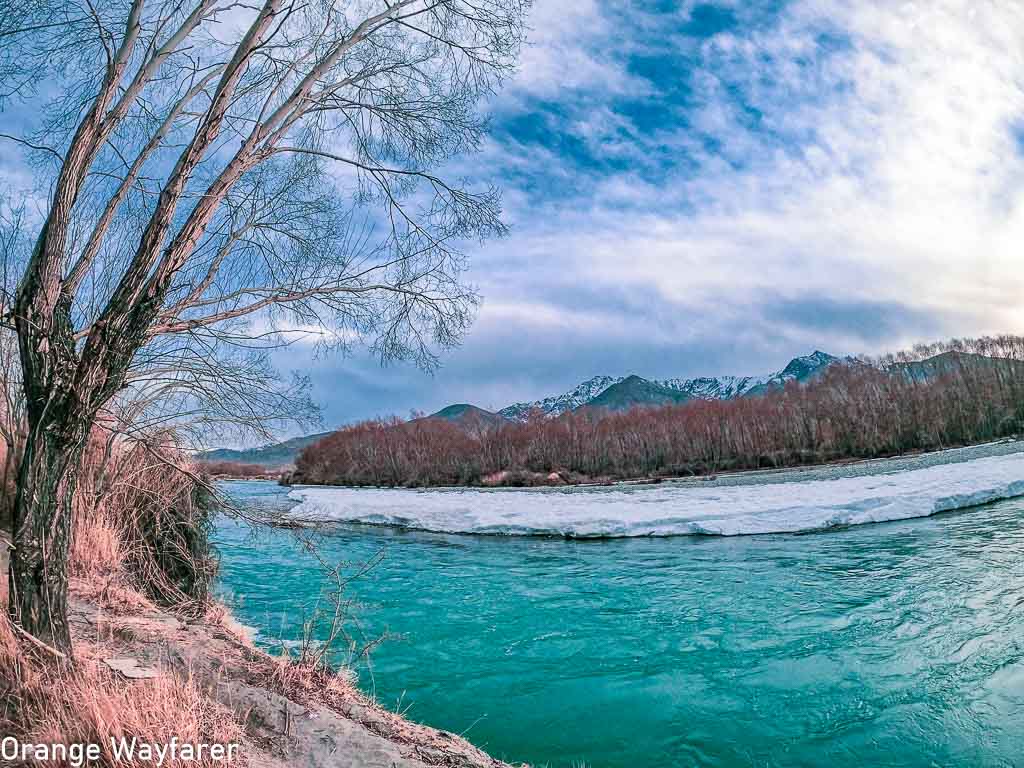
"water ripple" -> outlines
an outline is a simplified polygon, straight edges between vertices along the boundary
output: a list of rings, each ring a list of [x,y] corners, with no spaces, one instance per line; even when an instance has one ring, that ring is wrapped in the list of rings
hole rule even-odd
[[[1024,502],[1015,499],[960,513],[812,535],[757,536],[739,539],[638,539],[590,542],[540,539],[479,539],[343,525],[324,541],[325,553],[333,559],[359,563],[384,548],[385,560],[353,586],[368,635],[387,630],[402,636],[376,651],[372,677],[363,669],[363,684],[387,704],[412,704],[411,717],[457,733],[472,725],[471,738],[498,756],[542,765],[626,768],[680,766],[1008,766],[1021,764],[1024,753]],[[297,637],[300,605],[311,605],[321,585],[316,566],[282,533],[264,534],[256,543],[226,520],[217,529],[223,555],[222,588],[231,595],[242,622],[262,628],[262,637]],[[239,498],[275,500],[281,492],[266,484],[234,485]]]

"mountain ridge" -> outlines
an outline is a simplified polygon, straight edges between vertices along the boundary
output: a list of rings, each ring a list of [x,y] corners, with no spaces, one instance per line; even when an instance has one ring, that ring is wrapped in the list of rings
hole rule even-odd
[[[573,410],[590,409],[598,409],[608,411],[621,411],[636,407],[654,407],[685,402],[692,398],[683,391],[664,386],[659,382],[645,379],[636,375],[632,375],[619,382],[610,386],[589,401]]]
[[[467,427],[491,427],[504,422],[508,420],[498,414],[468,403],[459,403],[450,405],[430,415],[421,417],[415,421],[430,419],[449,421]]]
[[[554,418],[568,412],[586,408],[599,411],[614,412],[636,407],[651,407],[694,400],[720,400],[763,394],[792,381],[803,382],[820,375],[829,366],[844,359],[817,350],[811,354],[794,358],[781,370],[765,376],[728,376],[657,379],[647,379],[634,374],[619,376],[598,375],[586,380],[567,392],[538,400],[515,403],[495,412],[467,403],[453,404],[422,418],[443,420],[467,426],[492,426],[505,422],[523,422],[534,416]],[[297,438],[253,449],[217,449],[197,454],[197,458],[204,461],[230,461],[269,467],[282,467],[291,463],[303,448],[332,433],[326,432]]]
[[[604,375],[598,375],[586,380],[573,389],[561,395],[552,396],[536,401],[515,403],[497,411],[497,414],[511,421],[524,421],[532,413],[538,411],[548,416],[556,416],[584,405],[609,387],[622,382],[626,377],[615,377]]]
[[[656,379],[645,379],[634,374],[624,377],[596,376],[583,382],[569,392],[535,401],[515,403],[496,412],[512,421],[524,421],[532,412],[552,417],[585,405],[590,405],[612,387],[619,387],[629,379],[638,379],[652,385],[646,389],[652,396],[652,404],[663,404],[667,402],[683,402],[694,399],[723,400],[741,396],[761,394],[785,385],[789,381],[803,382],[818,376],[829,366],[844,359],[815,349],[811,354],[794,358],[782,369],[774,373],[760,376],[732,376]],[[644,404],[635,401],[639,385],[634,382],[629,386],[633,393],[627,397],[623,392],[621,399],[633,405]],[[677,397],[660,390],[669,390],[680,393],[684,397]],[[618,398],[608,397],[598,405]]]
[[[306,447],[333,433],[332,429],[331,431],[291,438],[287,440],[250,449],[234,449],[220,448],[199,452],[196,456],[199,460],[209,462],[231,462],[268,467],[284,466],[293,462],[298,453]]]

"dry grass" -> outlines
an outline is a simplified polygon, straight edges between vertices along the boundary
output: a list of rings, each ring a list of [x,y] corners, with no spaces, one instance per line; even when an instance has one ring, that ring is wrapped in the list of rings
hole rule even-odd
[[[317,701],[328,704],[333,700],[352,701],[355,696],[362,696],[355,687],[352,678],[345,669],[336,671],[325,665],[299,661],[285,656],[268,656],[254,660],[251,670],[265,688],[297,701]]]
[[[138,591],[135,585],[136,580],[126,571],[126,560],[122,535],[109,510],[99,509],[92,516],[76,512],[73,544],[69,567],[71,594],[105,609],[131,613],[153,609],[154,603]]]
[[[126,558],[119,528],[112,513],[104,509],[96,509],[84,511],[79,507],[76,511],[73,542],[69,568],[71,576],[82,578],[100,578],[122,574]]]
[[[217,628],[241,646],[249,651],[254,652],[256,648],[253,638],[254,631],[237,621],[227,606],[218,600],[211,600],[202,619],[204,623]]]
[[[69,567],[78,593],[97,601],[131,599],[134,592],[177,612],[201,616],[208,607],[208,586],[217,568],[206,538],[210,511],[203,486],[186,456],[176,448],[172,433],[151,436],[144,442],[123,439],[114,430],[101,426],[94,429],[84,456],[73,506],[73,544]]]
[[[72,578],[69,585],[69,591],[72,596],[95,605],[104,610],[117,613],[139,613],[152,610],[156,607],[153,602],[130,585],[124,575],[115,573],[105,577],[95,576]]]
[[[152,610],[156,599],[177,611],[196,614],[206,610],[206,584],[213,571],[213,562],[206,559],[206,511],[198,507],[197,480],[186,472],[173,471],[174,462],[188,462],[165,437],[146,444],[127,442],[107,428],[96,428],[87,447],[73,507],[73,542],[69,566],[71,594],[115,615]],[[14,736],[23,743],[56,744],[98,743],[104,751],[98,766],[132,765],[132,761],[116,761],[111,740],[136,739],[141,743],[167,744],[173,736],[180,743],[230,744],[239,740],[243,732],[232,714],[203,693],[192,677],[165,669],[155,679],[130,681],[109,669],[101,659],[116,654],[102,644],[76,636],[74,664],[31,642],[4,615],[0,617],[0,734]],[[166,758],[163,765],[213,766],[225,764],[206,755],[201,761]],[[6,607],[8,589],[5,557],[0,557],[0,597]],[[123,640],[112,622],[108,628],[109,640]],[[235,764],[244,761],[237,752]],[[8,544],[0,536],[0,548]]]
[[[152,680],[127,681],[107,669],[100,660],[103,648],[79,640],[75,665],[62,661],[18,636],[7,617],[0,617],[0,729],[0,733],[13,735],[23,743],[95,743],[101,745],[103,755],[99,766],[132,765],[131,761],[117,762],[111,749],[111,740],[136,738],[141,742],[166,744],[174,736],[179,742],[228,744],[237,742],[242,735],[239,725],[228,711],[205,696],[191,678],[166,671]],[[163,765],[222,766],[224,761],[185,761],[168,759]]]
[[[0,530],[0,610],[6,615],[9,594],[8,585],[8,567],[9,557],[8,550],[10,545],[10,541],[4,531]]]

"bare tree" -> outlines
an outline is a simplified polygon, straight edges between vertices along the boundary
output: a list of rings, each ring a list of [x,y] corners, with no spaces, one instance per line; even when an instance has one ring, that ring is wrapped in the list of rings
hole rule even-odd
[[[522,38],[526,0],[263,0],[254,6],[229,0],[0,0],[0,103],[28,105],[40,116],[28,132],[2,131],[29,154],[47,201],[10,316],[18,335],[28,428],[16,499],[10,611],[22,628],[63,650],[71,650],[66,611],[69,506],[83,445],[98,413],[125,387],[160,387],[161,379],[132,378],[139,359],[183,348],[192,364],[209,369],[200,350],[315,329],[326,346],[367,342],[384,358],[411,358],[429,366],[438,347],[456,343],[469,323],[476,296],[462,285],[462,242],[503,233],[497,192],[441,177],[452,156],[477,149],[486,125],[477,107],[512,69]],[[171,361],[168,367],[188,380],[187,368]]]

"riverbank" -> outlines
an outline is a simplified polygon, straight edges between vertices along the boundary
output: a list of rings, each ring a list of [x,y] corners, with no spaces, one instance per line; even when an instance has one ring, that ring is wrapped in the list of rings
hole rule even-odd
[[[454,418],[380,419],[349,425],[305,447],[295,460],[295,480],[302,483],[402,487],[512,487],[712,475],[726,471],[769,469],[894,456],[1015,437],[1024,432],[1024,392],[1021,363],[1014,358],[963,353],[966,342],[956,341],[941,354],[921,360],[919,348],[902,355],[899,365],[890,361],[836,361],[802,381],[723,399],[628,398],[613,405],[597,399],[554,416],[509,420],[495,414],[483,421]],[[993,348],[979,341],[977,348]]]
[[[156,607],[142,595],[108,584],[103,588],[73,578],[69,611],[76,651],[76,668],[66,668],[56,654],[15,634],[4,616],[0,645],[21,663],[9,665],[7,676],[0,673],[0,687],[11,687],[12,701],[28,702],[30,685],[47,684],[47,718],[63,717],[62,732],[14,734],[24,739],[107,743],[109,737],[136,737],[142,740],[199,737],[239,743],[235,764],[271,768],[350,766],[354,768],[425,768],[429,766],[457,766],[461,768],[509,768],[453,734],[412,723],[370,701],[343,675],[329,674],[325,669],[299,665],[256,649],[227,612],[213,612],[201,619],[187,619]],[[0,597],[7,594],[8,541],[0,533]],[[90,701],[61,701],[88,690]],[[174,722],[176,711],[183,723]]]
[[[853,458],[799,465],[756,469],[723,470],[707,474],[629,478],[597,481],[583,480],[571,482],[551,480],[547,483],[517,486],[488,485],[482,486],[460,485],[433,486],[406,490],[476,490],[485,489],[508,490],[550,488],[581,488],[631,486],[645,486],[663,484],[686,486],[713,487],[780,482],[789,482],[795,479],[832,479],[877,474],[884,474],[1024,452],[1024,439],[1015,437],[935,450],[909,451],[899,455],[870,458]],[[332,488],[394,488],[392,486],[352,485],[322,483],[295,483],[296,486]],[[213,478],[219,481],[280,480],[281,474],[256,477],[226,476]]]
[[[294,488],[289,496],[295,504],[283,518],[299,525],[336,522],[385,525],[444,533],[560,536],[577,538],[700,535],[733,535],[800,532],[926,516],[1024,495],[1024,441],[1007,441],[891,459],[829,465],[783,472],[735,474],[708,480],[684,480],[650,484],[627,484],[536,489],[426,489],[352,488],[315,486]]]

